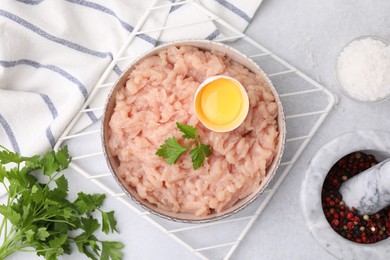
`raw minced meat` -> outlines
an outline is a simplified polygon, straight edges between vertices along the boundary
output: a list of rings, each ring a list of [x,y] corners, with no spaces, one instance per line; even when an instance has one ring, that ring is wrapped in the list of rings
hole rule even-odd
[[[214,53],[189,46],[171,47],[141,61],[131,72],[125,85],[117,93],[115,110],[110,120],[109,145],[112,155],[117,156],[120,162],[117,174],[130,189],[135,189],[141,198],[150,202],[165,211],[191,214],[202,217],[215,212],[220,213],[231,207],[239,200],[254,192],[259,186],[266,176],[266,170],[275,156],[278,139],[278,106],[266,80],[262,77],[251,72],[246,68],[220,53]],[[225,133],[212,132],[203,126],[196,116],[193,107],[193,99],[197,87],[207,78],[216,75],[227,75],[235,78],[242,83],[249,95],[250,106],[248,115],[243,124],[235,130]],[[155,153],[167,138],[174,136],[180,139],[181,135],[176,126],[176,122],[196,126],[202,143],[211,145],[212,154],[198,170],[193,169],[190,156],[181,156],[175,165],[168,165],[163,158],[158,157]]]

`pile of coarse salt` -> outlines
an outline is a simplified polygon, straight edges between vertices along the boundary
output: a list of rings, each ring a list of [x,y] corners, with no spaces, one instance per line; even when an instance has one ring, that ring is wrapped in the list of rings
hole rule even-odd
[[[368,37],[357,39],[346,46],[340,54],[337,61],[337,70],[339,83],[342,89],[346,94],[355,99],[361,101],[378,101],[390,96],[390,46],[383,41]]]

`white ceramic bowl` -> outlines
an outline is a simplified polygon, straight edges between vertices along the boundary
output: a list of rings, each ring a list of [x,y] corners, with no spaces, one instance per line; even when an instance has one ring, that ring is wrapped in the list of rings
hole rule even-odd
[[[343,47],[338,55],[336,62],[336,78],[340,91],[347,97],[355,101],[363,103],[373,103],[380,102],[386,100],[390,97],[390,92],[383,96],[373,100],[365,100],[351,93],[351,90],[347,90],[343,84],[340,73],[339,68],[340,58],[343,54],[344,52],[351,44],[361,40],[370,39],[378,41],[383,43],[389,47],[390,43],[385,40],[375,36],[361,36],[354,39],[349,42]],[[350,66],[355,66],[355,65],[351,63]],[[368,89],[371,86],[367,86]]]
[[[257,64],[247,57],[238,51],[226,45],[215,42],[203,40],[189,40],[170,43],[159,46],[146,53],[134,61],[123,73],[116,82],[109,95],[106,102],[102,123],[102,136],[103,150],[109,167],[115,179],[125,193],[137,203],[152,213],[164,218],[175,221],[193,223],[198,223],[214,221],[227,217],[243,209],[250,203],[260,196],[275,174],[277,168],[280,163],[284,147],[286,134],[285,119],[281,103],[277,93],[271,82],[263,71],[259,68]],[[111,154],[108,147],[109,131],[109,122],[113,113],[116,102],[116,94],[118,90],[124,86],[130,73],[138,63],[144,59],[172,46],[182,46],[185,45],[193,46],[203,50],[214,51],[225,53],[229,57],[265,79],[276,100],[279,109],[278,114],[278,126],[279,134],[276,154],[271,164],[267,169],[267,173],[265,178],[261,183],[255,192],[237,202],[230,208],[219,214],[215,213],[209,215],[205,217],[196,217],[193,215],[179,213],[175,213],[159,209],[156,205],[150,203],[140,198],[135,189],[133,189],[124,184],[120,178],[116,175],[116,171],[119,165],[119,160]]]

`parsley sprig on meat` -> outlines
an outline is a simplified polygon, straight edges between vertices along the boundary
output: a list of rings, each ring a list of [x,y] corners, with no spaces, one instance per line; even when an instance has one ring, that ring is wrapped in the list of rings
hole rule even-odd
[[[175,164],[181,155],[190,149],[190,153],[194,170],[198,169],[205,161],[205,157],[209,157],[211,153],[210,145],[206,145],[201,143],[198,135],[197,134],[197,128],[192,126],[183,124],[176,122],[177,127],[183,134],[182,138],[189,139],[193,140],[189,146],[184,146],[179,143],[176,137],[172,137],[165,140],[164,144],[157,150],[156,155],[166,159],[167,164]],[[194,149],[192,147],[195,145]]]
[[[8,192],[5,204],[0,205],[0,213],[3,217],[0,227],[0,235],[2,244],[0,248],[0,260],[18,251],[31,251],[50,260],[58,259],[58,256],[71,253],[71,244],[75,244],[80,252],[84,254],[90,259],[113,260],[121,259],[123,244],[119,242],[99,240],[94,233],[100,229],[106,234],[117,231],[114,211],[106,212],[101,209],[105,196],[104,194],[86,194],[82,192],[78,193],[76,200],[72,202],[67,199],[68,191],[68,182],[61,171],[67,168],[71,160],[66,146],[57,152],[50,151],[43,156],[24,157],[10,151],[0,145],[0,182]],[[100,212],[102,224],[94,217]]]

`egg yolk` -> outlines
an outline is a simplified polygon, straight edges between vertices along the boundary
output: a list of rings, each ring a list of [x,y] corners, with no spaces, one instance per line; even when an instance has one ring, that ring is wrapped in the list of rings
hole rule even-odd
[[[199,94],[198,102],[197,106],[201,109],[205,118],[209,121],[215,124],[220,125],[224,125],[229,123],[235,120],[240,113],[243,101],[242,96],[240,90],[236,84],[230,80],[223,78],[219,79],[211,82],[204,87]]]

